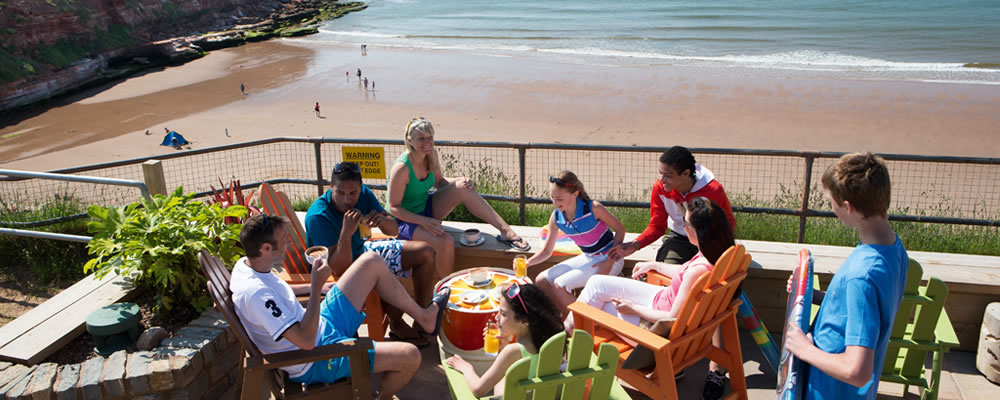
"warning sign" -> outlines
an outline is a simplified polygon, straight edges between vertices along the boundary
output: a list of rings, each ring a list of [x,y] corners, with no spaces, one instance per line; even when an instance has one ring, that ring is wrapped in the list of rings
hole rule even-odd
[[[368,179],[386,179],[387,175],[385,165],[384,148],[380,147],[345,147],[342,148],[343,161],[356,163],[361,167],[362,173],[362,177]]]

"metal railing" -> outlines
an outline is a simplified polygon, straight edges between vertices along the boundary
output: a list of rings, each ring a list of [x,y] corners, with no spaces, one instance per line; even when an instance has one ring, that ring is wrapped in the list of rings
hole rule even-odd
[[[520,223],[524,224],[527,204],[547,204],[547,176],[565,168],[577,172],[592,197],[611,207],[649,208],[651,183],[657,178],[657,159],[666,147],[580,145],[529,143],[435,141],[447,176],[473,176],[486,199],[517,203]],[[182,186],[205,196],[216,177],[242,178],[244,188],[253,188],[264,182],[284,185],[289,195],[310,198],[323,193],[329,169],[340,160],[343,146],[382,147],[386,155],[386,169],[392,165],[393,155],[403,152],[402,140],[279,137],[262,140],[52,171],[58,174],[87,174],[142,180],[141,163],[150,160],[162,161],[168,187]],[[1000,226],[1000,193],[994,183],[1000,181],[1000,158],[946,157],[884,154],[893,178],[893,209],[890,220],[980,226]],[[807,218],[835,216],[825,209],[818,183],[824,169],[844,153],[738,149],[690,148],[700,163],[710,168],[729,193],[734,212],[798,216],[798,242],[804,241]],[[28,199],[61,190],[88,204],[121,205],[135,200],[120,193],[92,193],[83,188],[44,188],[23,177],[0,178],[0,201],[16,192]],[[366,179],[366,184],[376,190],[385,190],[387,179]]]
[[[148,200],[150,196],[149,190],[144,182],[132,180],[51,173],[41,172],[0,169],[0,176],[5,176],[80,183],[110,185],[132,187],[139,189],[142,196]],[[85,213],[32,222],[22,222],[0,221],[0,234],[69,241],[86,243],[90,241],[90,237],[84,236],[10,228],[13,227],[25,228],[49,225],[83,218],[87,215]]]

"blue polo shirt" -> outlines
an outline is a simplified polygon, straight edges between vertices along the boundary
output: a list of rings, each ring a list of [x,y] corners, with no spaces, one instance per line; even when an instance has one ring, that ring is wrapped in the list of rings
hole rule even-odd
[[[338,243],[343,225],[344,213],[337,211],[332,198],[332,192],[329,188],[325,193],[313,202],[307,212],[305,219],[305,226],[307,238],[307,247],[320,245],[330,247],[334,247]],[[366,215],[373,211],[380,213],[386,211],[374,194],[366,185],[361,184],[361,192],[354,208],[358,209],[362,215]],[[361,238],[359,233],[356,229],[351,238],[352,254],[352,259],[357,259],[363,252],[362,246],[364,242]]]
[[[859,346],[874,349],[875,353],[872,378],[863,386],[859,388],[833,378],[817,368],[810,366],[807,373],[806,399],[848,400],[857,399],[875,399],[893,322],[903,294],[909,260],[905,249],[897,235],[894,245],[858,245],[836,272],[825,295],[812,329],[814,344],[820,349],[828,353],[837,354],[845,352],[847,346]]]

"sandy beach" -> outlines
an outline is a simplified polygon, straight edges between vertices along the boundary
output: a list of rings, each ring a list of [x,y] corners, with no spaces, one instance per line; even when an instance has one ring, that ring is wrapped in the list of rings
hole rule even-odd
[[[994,85],[878,80],[831,79],[811,73],[743,68],[675,66],[614,66],[561,63],[528,56],[508,57],[433,50],[386,49],[371,47],[364,57],[356,48],[282,40],[217,51],[189,64],[152,72],[80,94],[43,109],[11,115],[0,121],[0,164],[5,168],[48,170],[175,151],[158,145],[166,128],[182,133],[196,149],[275,136],[306,136],[398,139],[407,121],[418,114],[434,121],[441,140],[578,143],[795,150],[847,151],[868,150],[882,153],[995,157],[1000,146],[1000,89]],[[357,68],[377,84],[375,91],[364,90],[355,75]],[[322,119],[312,111],[315,101],[321,103]],[[241,82],[247,86],[247,96],[240,93]]]

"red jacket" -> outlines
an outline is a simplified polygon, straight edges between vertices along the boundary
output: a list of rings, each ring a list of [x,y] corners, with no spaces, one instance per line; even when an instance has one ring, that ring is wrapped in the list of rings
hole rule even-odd
[[[652,243],[664,235],[668,228],[684,236],[683,221],[684,216],[678,204],[696,197],[705,197],[720,205],[730,222],[731,226],[735,229],[737,222],[733,214],[729,200],[721,184],[715,180],[712,172],[699,164],[696,164],[695,176],[696,181],[690,192],[685,195],[676,190],[666,191],[660,180],[655,181],[652,191],[650,209],[651,218],[648,226],[636,239],[642,248]]]

